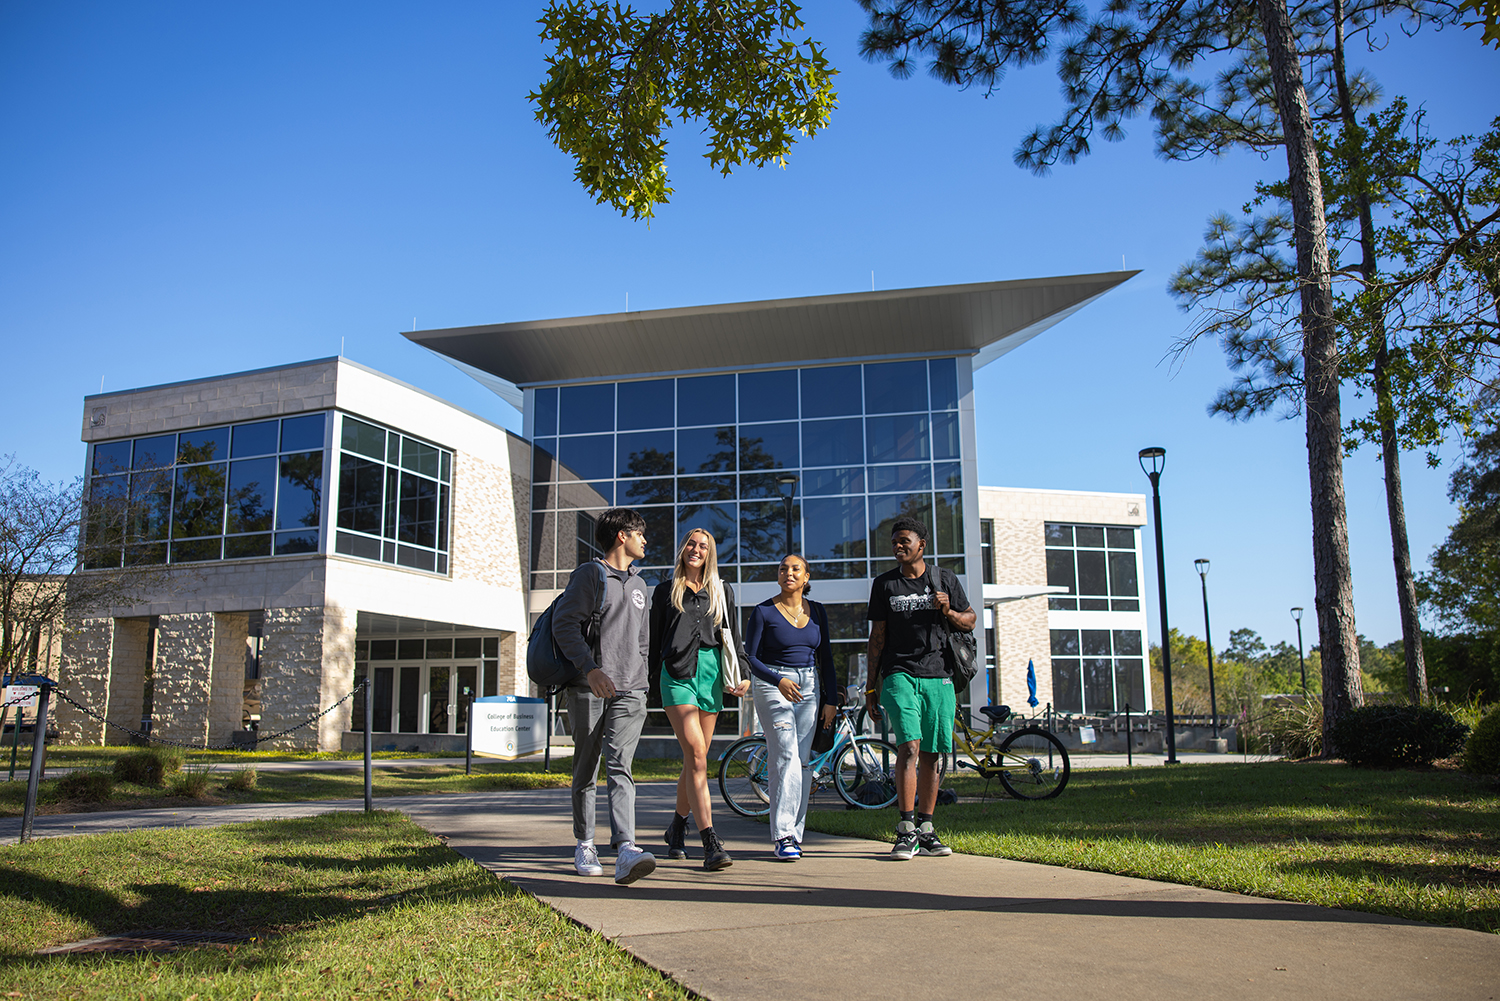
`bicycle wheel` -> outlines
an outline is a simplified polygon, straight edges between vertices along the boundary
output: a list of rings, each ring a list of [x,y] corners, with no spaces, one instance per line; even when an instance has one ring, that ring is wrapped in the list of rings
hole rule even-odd
[[[863,809],[880,809],[892,805],[896,798],[894,773],[897,750],[888,742],[874,737],[859,737],[840,751],[834,770],[835,787],[839,795],[851,806]]]
[[[721,757],[719,769],[719,783],[722,796],[728,806],[737,814],[748,817],[764,816],[770,812],[768,784],[769,775],[767,747],[764,736],[752,736],[741,739],[730,746]]]
[[[1052,733],[1037,727],[1027,727],[1013,732],[1004,739],[997,751],[999,780],[1009,795],[1019,799],[1036,800],[1055,797],[1065,788],[1071,772],[1068,751]]]

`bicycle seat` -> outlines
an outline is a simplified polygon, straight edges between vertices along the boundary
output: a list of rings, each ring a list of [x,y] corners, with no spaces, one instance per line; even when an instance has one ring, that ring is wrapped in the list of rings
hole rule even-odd
[[[992,725],[998,725],[1004,722],[1011,716],[1012,712],[1011,707],[1004,705],[991,705],[989,706],[980,707],[979,712],[988,718]]]

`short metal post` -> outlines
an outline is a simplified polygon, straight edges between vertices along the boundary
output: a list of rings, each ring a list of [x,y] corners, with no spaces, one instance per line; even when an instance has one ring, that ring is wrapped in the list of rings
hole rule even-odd
[[[473,698],[469,691],[465,688],[465,727],[466,739],[465,776],[471,775],[473,735],[473,716],[472,712]]]
[[[373,812],[372,761],[373,694],[373,687],[371,683],[371,674],[367,672],[363,683],[365,688],[364,699],[364,794],[365,812]]]
[[[1127,757],[1127,766],[1133,766],[1133,751],[1131,729],[1131,708],[1128,702],[1125,705],[1126,733]]]
[[[553,719],[554,693],[549,690],[546,696],[546,730],[544,748],[544,772],[550,772],[550,751],[553,732]]]
[[[45,748],[45,733],[52,685],[47,683],[40,686],[39,701],[35,727],[32,753],[19,842],[24,843],[30,840],[36,805],[38,788],[43,767]]]

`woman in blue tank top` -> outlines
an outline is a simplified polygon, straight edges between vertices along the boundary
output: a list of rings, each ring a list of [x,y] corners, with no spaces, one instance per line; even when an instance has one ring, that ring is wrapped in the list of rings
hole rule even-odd
[[[750,614],[745,637],[745,647],[752,677],[752,697],[766,737],[769,760],[770,827],[775,857],[786,862],[800,858],[811,780],[808,767],[815,728],[832,724],[836,706],[843,701],[834,669],[826,612],[821,604],[805,598],[810,586],[808,563],[799,555],[787,555],[778,567],[780,594],[757,605]]]

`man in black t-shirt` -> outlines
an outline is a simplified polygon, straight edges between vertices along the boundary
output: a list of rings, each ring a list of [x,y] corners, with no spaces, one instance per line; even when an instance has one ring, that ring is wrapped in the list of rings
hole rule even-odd
[[[867,616],[871,623],[868,651],[870,678],[865,694],[867,712],[877,720],[888,715],[898,751],[895,778],[900,819],[891,858],[908,861],[915,854],[942,856],[952,854],[935,833],[932,821],[939,785],[939,756],[951,751],[957,698],[943,652],[945,628],[971,632],[978,620],[955,573],[925,564],[926,527],[914,518],[902,517],[893,524],[892,548],[899,567],[877,577],[872,584]]]

